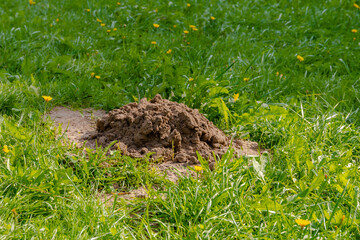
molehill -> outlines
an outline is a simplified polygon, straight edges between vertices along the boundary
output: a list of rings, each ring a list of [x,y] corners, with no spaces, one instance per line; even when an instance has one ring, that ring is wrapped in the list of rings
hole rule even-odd
[[[95,142],[104,147],[116,140],[117,142],[112,148],[121,150],[123,154],[133,157],[143,157],[150,152],[154,152],[152,158],[157,159],[161,158],[165,161],[179,162],[183,163],[194,164],[198,163],[196,151],[210,162],[214,161],[214,154],[220,157],[225,153],[230,144],[230,137],[227,136],[211,122],[204,117],[197,109],[192,109],[184,105],[164,99],[162,99],[160,95],[156,95],[153,99],[149,101],[145,98],[141,99],[140,103],[131,103],[120,108],[113,110],[97,121],[96,126],[96,132],[88,136],[88,140]],[[234,140],[232,145],[237,155],[243,154],[242,147],[245,142],[241,140]]]

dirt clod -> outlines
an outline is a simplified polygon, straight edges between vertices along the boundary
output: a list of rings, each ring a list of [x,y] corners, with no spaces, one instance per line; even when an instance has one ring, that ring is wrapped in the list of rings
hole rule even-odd
[[[156,95],[153,99],[149,101],[145,98],[141,99],[140,103],[131,103],[120,108],[113,110],[97,121],[96,126],[97,131],[86,138],[89,140],[105,146],[116,140],[118,142],[113,147],[121,150],[123,154],[133,157],[143,157],[150,152],[154,152],[152,157],[156,159],[161,158],[165,161],[193,164],[198,163],[196,151],[210,162],[214,162],[214,157],[213,153],[221,157],[226,151],[230,144],[230,139],[218,128],[195,109],[192,109],[184,105],[164,99],[162,99],[160,95]],[[241,140],[234,140],[232,145],[237,155],[241,155],[249,154],[249,149],[251,155],[257,155],[257,144],[252,142],[250,147],[248,143]]]

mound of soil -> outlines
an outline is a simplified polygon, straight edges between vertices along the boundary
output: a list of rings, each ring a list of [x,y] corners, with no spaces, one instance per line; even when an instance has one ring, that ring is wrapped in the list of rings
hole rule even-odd
[[[162,99],[160,95],[156,95],[153,99],[149,101],[145,98],[141,99],[140,103],[131,103],[120,108],[111,111],[102,118],[97,120],[96,127],[97,132],[88,136],[88,140],[96,140],[99,145],[106,146],[115,140],[118,142],[113,147],[121,150],[123,154],[133,157],[143,157],[150,152],[154,152],[153,159],[161,158],[165,161],[168,161],[192,164],[198,163],[196,151],[210,162],[214,161],[213,153],[221,157],[226,151],[230,144],[230,139],[211,122],[204,117],[198,110],[190,108],[184,105],[164,99]],[[247,153],[242,152],[243,145],[247,143],[241,140],[234,140],[232,146],[238,155]],[[246,149],[252,149],[255,154],[258,147],[255,142],[251,147],[245,146]]]

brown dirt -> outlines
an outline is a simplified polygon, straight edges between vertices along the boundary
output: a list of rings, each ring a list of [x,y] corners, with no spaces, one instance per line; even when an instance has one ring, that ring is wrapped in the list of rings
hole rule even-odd
[[[231,139],[217,128],[196,110],[191,109],[182,104],[175,103],[162,99],[159,94],[149,102],[145,99],[141,100],[139,104],[133,103],[112,111],[107,114],[103,110],[85,109],[77,111],[62,107],[54,107],[46,117],[50,116],[56,127],[61,124],[63,133],[65,133],[69,140],[79,146],[83,146],[84,141],[88,140],[87,147],[94,147],[97,141],[105,146],[114,140],[119,141],[118,145],[124,153],[134,157],[144,156],[148,152],[156,152],[153,158],[163,158],[165,162],[154,164],[161,174],[166,174],[166,178],[176,183],[179,177],[190,174],[195,176],[195,173],[189,170],[188,165],[197,164],[196,150],[204,157],[210,157],[210,167],[214,167],[212,152],[221,156],[228,148]],[[258,143],[235,139],[233,146],[237,154],[248,155],[259,155]],[[120,198],[131,199],[146,196],[143,187],[127,193],[121,193]],[[103,199],[113,200],[113,194],[107,194]]]
[[[133,157],[143,157],[150,152],[155,152],[152,156],[155,159],[162,159],[166,162],[170,161],[176,163],[197,164],[198,162],[196,151],[210,162],[214,162],[214,154],[220,157],[224,154],[230,145],[231,139],[220,130],[195,109],[192,109],[184,105],[164,99],[162,99],[160,95],[156,95],[152,100],[148,101],[144,98],[138,103],[131,103],[120,108],[113,110],[97,121],[96,126],[97,131],[86,137],[90,144],[95,144],[95,142],[105,147],[112,142],[117,141],[113,148],[118,148],[126,155]],[[233,140],[232,146],[236,155],[259,155],[258,145],[240,140]]]
[[[68,108],[57,106],[50,111],[47,115],[54,121],[56,127],[61,126],[63,133],[66,133],[66,135],[70,141],[80,145],[85,141],[82,139],[84,135],[95,130],[96,128],[96,120],[100,118],[105,115],[105,111],[101,110],[95,110],[90,108],[79,111],[72,110]]]

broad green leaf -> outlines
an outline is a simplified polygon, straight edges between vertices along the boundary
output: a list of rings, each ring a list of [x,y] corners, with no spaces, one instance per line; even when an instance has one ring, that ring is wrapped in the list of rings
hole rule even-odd
[[[325,209],[324,212],[323,212],[326,219],[329,220],[330,219],[330,215]]]
[[[340,225],[342,222],[343,214],[341,210],[339,210],[333,215],[335,216],[331,219],[331,223],[335,225]]]
[[[309,173],[313,168],[314,170],[314,166],[312,162],[313,161],[308,160],[306,162],[308,169]]]
[[[270,199],[263,199],[258,203],[254,204],[253,207],[258,210],[263,211],[269,210],[270,211],[278,211],[283,209],[282,205],[278,203],[273,201]]]
[[[229,92],[229,90],[223,87],[221,87],[217,86],[219,87],[214,87],[210,88],[209,93],[209,97],[211,98],[219,94],[228,94]]]
[[[224,118],[226,125],[228,126],[230,114],[230,111],[223,100],[220,98],[216,98],[212,100],[210,106],[218,108],[218,109],[220,113]]]
[[[110,231],[113,237],[114,236],[115,236],[117,232],[116,228],[112,227],[110,230]]]
[[[338,192],[342,193],[343,192],[343,188],[338,184],[334,184],[333,187],[335,187]]]
[[[324,178],[324,174],[321,172],[319,172],[319,174],[312,182],[310,186],[309,192],[310,191],[312,191],[318,187],[323,182]]]

